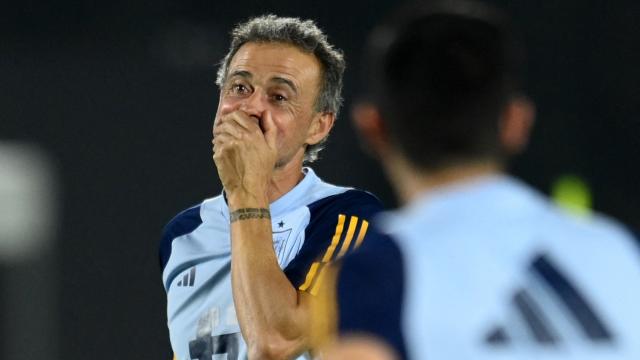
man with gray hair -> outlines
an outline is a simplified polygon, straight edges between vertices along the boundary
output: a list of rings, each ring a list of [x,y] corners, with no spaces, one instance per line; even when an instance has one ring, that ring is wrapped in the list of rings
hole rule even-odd
[[[225,353],[227,359],[281,359],[307,357],[313,341],[310,331],[310,313],[328,264],[359,246],[367,235],[369,220],[381,207],[377,199],[366,192],[325,183],[303,163],[315,161],[335,121],[341,102],[342,75],[345,66],[342,54],[328,43],[326,36],[312,21],[268,15],[252,19],[237,26],[232,32],[231,46],[220,67],[217,80],[221,92],[213,129],[213,158],[224,189],[222,194],[178,214],[166,227],[160,248],[160,259],[168,302],[168,324],[175,360],[208,359]]]

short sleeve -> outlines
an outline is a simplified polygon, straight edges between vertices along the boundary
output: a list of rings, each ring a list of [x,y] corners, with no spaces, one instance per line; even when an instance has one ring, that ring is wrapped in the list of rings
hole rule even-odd
[[[402,359],[406,359],[406,352],[402,334],[401,321],[404,292],[404,270],[402,256],[399,248],[389,237],[381,235],[371,239],[357,251],[343,259],[337,281],[338,323],[340,335],[357,334],[369,335],[384,341],[388,345],[395,349]]]
[[[159,261],[161,269],[164,271],[171,254],[172,244],[173,240],[181,236],[190,233],[203,223],[200,214],[201,205],[197,205],[179,213],[165,226],[159,246]]]
[[[360,190],[350,190],[343,193],[324,198],[309,205],[310,220],[305,230],[305,240],[299,252],[283,271],[287,277],[298,290],[307,292],[315,296],[322,285],[322,274],[331,262],[346,255],[366,242],[370,235],[369,226],[371,219],[383,209],[379,200],[371,194]]]

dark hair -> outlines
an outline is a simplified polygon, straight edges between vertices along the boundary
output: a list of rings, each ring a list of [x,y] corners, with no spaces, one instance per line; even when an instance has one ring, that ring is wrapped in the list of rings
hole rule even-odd
[[[477,2],[449,0],[440,2],[426,2],[405,7],[372,33],[366,50],[365,77],[371,100],[379,107],[394,143],[413,165],[428,170],[438,169],[452,164],[483,159],[498,159],[502,157],[498,135],[499,118],[505,105],[519,88],[519,76],[522,60],[522,53],[506,17],[496,10]]]
[[[337,117],[343,101],[341,95],[345,65],[344,57],[341,51],[335,48],[328,42],[327,37],[317,26],[313,21],[272,15],[267,15],[253,18],[236,26],[231,33],[231,44],[228,52],[222,61],[218,71],[216,83],[221,88],[228,74],[228,67],[233,57],[241,46],[248,42],[263,43],[283,43],[293,45],[305,52],[311,53],[318,59],[322,66],[322,75],[321,84],[315,106],[315,111],[333,113]],[[318,154],[324,146],[326,138],[316,144],[308,146],[305,153],[305,161],[312,162],[318,158]]]

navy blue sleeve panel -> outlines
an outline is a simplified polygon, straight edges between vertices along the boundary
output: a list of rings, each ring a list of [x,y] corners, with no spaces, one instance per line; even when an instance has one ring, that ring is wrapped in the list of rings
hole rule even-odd
[[[341,257],[361,245],[368,238],[369,224],[372,218],[383,209],[379,200],[371,194],[360,190],[349,190],[343,193],[327,197],[308,205],[310,213],[310,221],[305,230],[305,240],[299,252],[283,271],[294,286],[300,290],[316,295],[321,283],[323,271],[331,261]]]
[[[634,228],[632,229],[631,230],[631,236],[637,246],[639,256],[640,254],[640,231],[636,231],[638,230]]]
[[[387,236],[380,235],[372,238],[357,251],[343,259],[341,268],[337,281],[337,296],[339,320],[339,331],[341,335],[355,333],[369,335],[382,340],[396,350],[402,359],[406,359],[406,352],[401,325],[402,308],[404,295],[404,268],[402,256],[399,247]]]
[[[165,226],[160,244],[159,253],[159,258],[161,270],[163,271],[171,255],[172,243],[174,239],[181,236],[189,233],[195,230],[202,222],[200,215],[200,205],[197,205],[181,212],[177,215]]]

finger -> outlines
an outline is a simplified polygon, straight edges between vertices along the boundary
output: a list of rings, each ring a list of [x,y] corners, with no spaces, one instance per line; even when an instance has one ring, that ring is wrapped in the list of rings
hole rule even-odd
[[[241,110],[236,111],[219,118],[214,127],[213,131],[215,136],[217,129],[222,126],[226,124],[230,124],[238,127],[245,131],[254,133],[259,131],[262,132],[259,126],[259,119],[253,116],[249,116],[248,114]]]
[[[215,128],[213,132],[214,138],[222,134],[226,134],[236,138],[240,138],[247,130],[241,127],[237,123],[233,122],[226,122]]]
[[[259,118],[255,116],[251,116],[243,111],[239,110],[231,114],[227,120],[229,122],[235,122],[239,126],[248,131],[255,131],[259,129]]]
[[[218,149],[222,146],[229,145],[231,145],[236,142],[236,138],[228,134],[224,133],[217,136],[212,140],[212,144],[214,148],[214,149]]]
[[[237,123],[239,127],[240,126],[243,127],[244,122],[240,121],[242,120],[236,119],[243,117],[243,112],[239,111],[235,111],[231,113],[217,117],[214,123],[213,129],[214,131],[221,126],[225,124],[233,123]]]
[[[222,116],[216,115],[216,117],[215,117],[212,129],[212,134],[215,139],[217,133],[218,133],[217,129],[224,123],[223,118]]]
[[[265,111],[264,115],[262,116],[261,127],[264,134],[265,139],[268,145],[271,149],[275,149],[276,147],[277,128],[274,121],[270,111]]]
[[[214,130],[221,125],[224,121],[222,116],[216,115],[216,117],[214,119],[213,128],[212,126],[212,131],[216,131]]]

